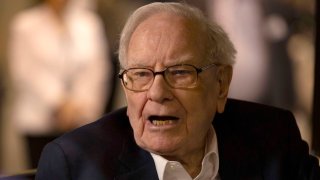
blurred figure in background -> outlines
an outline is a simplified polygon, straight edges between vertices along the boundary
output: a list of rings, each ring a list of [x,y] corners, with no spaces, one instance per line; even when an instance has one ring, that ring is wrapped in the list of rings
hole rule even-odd
[[[12,121],[13,126],[26,141],[31,158],[31,167],[35,168],[42,148],[48,141],[62,133],[93,121],[104,112],[106,101],[112,87],[108,87],[113,72],[104,31],[102,23],[96,14],[84,6],[84,2],[77,0],[44,0],[41,4],[17,15],[13,22],[9,47],[9,61],[11,84],[11,90],[10,109],[6,121]],[[6,147],[8,152],[14,147]],[[12,154],[11,158],[16,155]]]
[[[230,0],[226,1],[222,0],[208,0],[208,4],[209,16],[220,24],[227,32],[234,43],[238,52],[236,59],[237,59],[237,63],[234,68],[234,77],[231,84],[229,97],[243,99],[257,102],[261,102],[266,94],[267,89],[269,63],[268,60],[265,40],[263,36],[263,16],[262,18],[263,13],[260,5],[260,1],[252,0]]]
[[[227,31],[238,50],[237,58],[237,62],[234,68],[234,77],[231,84],[229,96],[234,98],[243,99],[271,105],[292,110],[295,116],[303,138],[311,145],[312,138],[311,135],[311,115],[313,95],[314,67],[314,23],[313,25],[314,6],[315,0],[300,0],[296,1],[290,0],[240,0],[230,0],[226,1],[222,0],[207,0],[208,13],[211,18],[215,20]]]
[[[309,0],[301,1],[285,0],[278,1],[276,0],[263,0],[263,6],[265,11],[266,35],[268,39],[271,59],[272,70],[270,74],[272,78],[271,86],[272,95],[270,99],[273,104],[291,109],[295,116],[303,138],[311,145],[312,138],[312,108],[313,98],[315,54],[315,29],[314,14],[315,0]]]

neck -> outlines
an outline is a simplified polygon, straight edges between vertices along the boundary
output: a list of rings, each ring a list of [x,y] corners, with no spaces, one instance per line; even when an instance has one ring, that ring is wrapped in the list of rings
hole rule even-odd
[[[177,158],[177,156],[162,156],[168,160],[172,161],[176,161],[180,162],[191,177],[194,178],[200,173],[202,166],[202,161],[205,153],[205,149],[206,145],[205,140],[203,144],[201,147],[200,147],[191,152],[189,152],[186,154],[180,156],[178,156],[183,158]]]
[[[202,162],[203,156],[201,156],[201,158],[195,161],[188,164],[184,163],[182,163],[183,166],[191,177],[194,178],[200,173],[202,166]]]

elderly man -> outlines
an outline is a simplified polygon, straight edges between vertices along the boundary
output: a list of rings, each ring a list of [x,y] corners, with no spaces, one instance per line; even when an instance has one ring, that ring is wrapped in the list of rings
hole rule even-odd
[[[140,8],[134,12],[125,26],[120,39],[119,58],[122,69],[119,75],[123,84],[128,106],[105,116],[95,122],[68,133],[48,144],[44,150],[38,168],[37,179],[144,179],[148,180],[193,179],[266,179],[270,180],[281,179],[319,179],[319,168],[317,160],[308,154],[308,147],[302,140],[292,114],[287,111],[261,105],[235,100],[227,100],[228,90],[232,75],[232,68],[235,52],[232,44],[222,29],[208,21],[199,10],[184,4],[174,3],[153,3]]]

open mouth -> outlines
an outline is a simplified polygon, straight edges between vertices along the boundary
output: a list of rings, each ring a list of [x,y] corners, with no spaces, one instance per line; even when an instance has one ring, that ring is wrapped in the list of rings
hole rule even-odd
[[[151,123],[156,126],[170,125],[174,123],[178,120],[179,120],[179,118],[174,116],[151,116],[148,118]]]

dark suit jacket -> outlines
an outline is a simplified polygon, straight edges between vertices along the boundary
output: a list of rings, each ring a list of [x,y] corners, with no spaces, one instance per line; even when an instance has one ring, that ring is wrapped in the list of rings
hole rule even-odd
[[[224,114],[217,114],[213,122],[213,125],[217,134],[220,163],[219,174],[222,180],[254,179],[255,180],[278,180],[282,179],[295,180],[303,180],[307,179],[320,180],[319,164],[317,159],[308,154],[308,145],[301,139],[299,131],[293,116],[290,112],[272,107],[236,100],[228,100]],[[75,179],[79,180],[122,179],[153,180],[158,178],[154,162],[150,154],[136,145],[126,112],[126,107],[107,115],[95,122],[68,133],[48,144],[44,149],[38,166],[37,179],[54,180]]]

